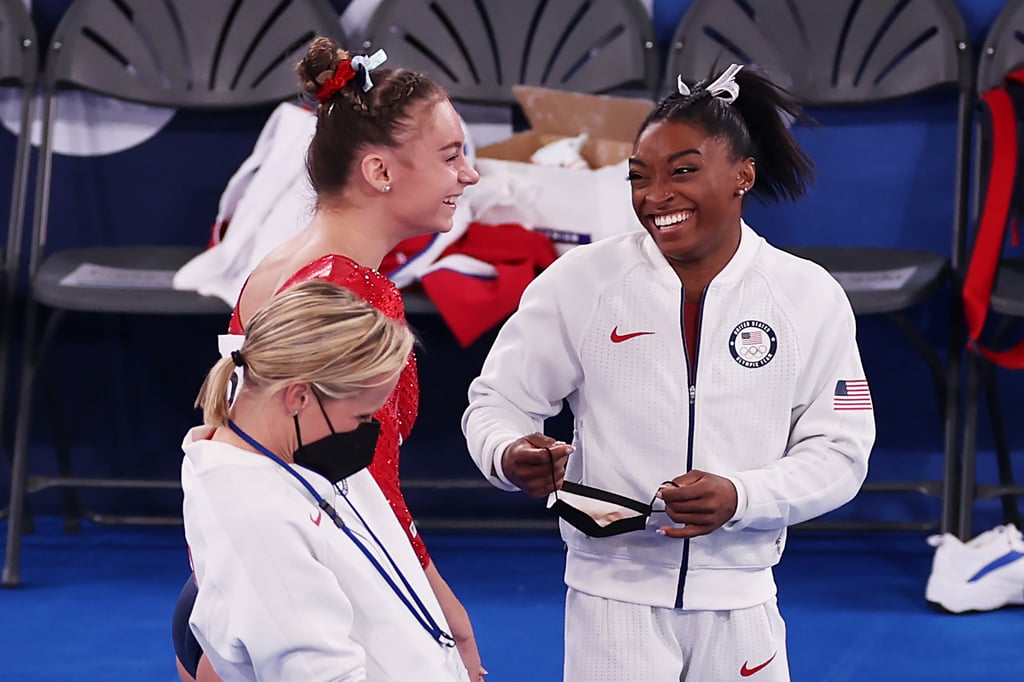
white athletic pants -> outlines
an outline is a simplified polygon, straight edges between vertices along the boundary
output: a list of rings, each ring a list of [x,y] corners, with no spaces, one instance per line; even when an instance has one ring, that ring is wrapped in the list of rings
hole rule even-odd
[[[755,607],[731,611],[683,611],[621,602],[593,596],[568,588],[566,603],[564,682],[723,682],[749,679],[753,682],[790,682],[785,641],[785,626],[775,599]]]

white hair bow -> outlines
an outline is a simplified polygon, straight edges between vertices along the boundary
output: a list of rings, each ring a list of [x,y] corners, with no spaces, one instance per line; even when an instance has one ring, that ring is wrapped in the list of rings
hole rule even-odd
[[[735,80],[736,74],[743,68],[743,64],[733,64],[704,89],[712,95],[719,98],[727,104],[730,104],[736,100],[739,94],[739,87]],[[691,94],[691,90],[685,83],[681,75],[677,76],[677,88],[679,93],[685,97]]]
[[[364,80],[362,88],[364,92],[369,91],[374,86],[370,77],[370,71],[378,67],[386,61],[387,55],[383,49],[379,49],[371,55],[358,55],[351,58],[351,66],[354,70],[359,69],[363,70]]]

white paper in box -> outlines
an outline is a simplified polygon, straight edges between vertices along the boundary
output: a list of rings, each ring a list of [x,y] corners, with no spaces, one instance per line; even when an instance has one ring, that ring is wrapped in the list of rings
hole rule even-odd
[[[465,197],[472,207],[475,220],[488,223],[516,223],[551,234],[560,252],[574,245],[641,228],[632,209],[626,162],[639,127],[654,105],[649,100],[571,93],[536,87],[515,86],[514,93],[532,128],[502,141],[476,149],[476,167],[481,176],[480,183],[466,190]],[[539,148],[556,140],[585,133],[589,136],[580,152],[593,169],[572,169],[538,165],[529,162],[530,156]]]

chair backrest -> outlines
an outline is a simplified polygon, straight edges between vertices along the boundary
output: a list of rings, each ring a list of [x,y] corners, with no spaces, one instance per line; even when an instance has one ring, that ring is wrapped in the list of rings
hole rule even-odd
[[[1024,0],[1009,0],[990,27],[980,54],[976,84],[977,92],[983,93],[992,88],[1000,85],[1007,74],[1017,68],[1024,66]]]
[[[55,30],[47,55],[46,90],[76,87],[112,97],[154,106],[203,109],[247,107],[283,101],[297,94],[297,79],[294,69],[310,40],[321,33],[341,38],[339,18],[327,0],[115,0],[75,0],[67,10]]]
[[[990,90],[1004,85],[1006,76],[1015,70],[1024,67],[1024,0],[1008,0],[996,18],[990,26],[981,49],[975,82],[976,93],[982,106],[980,97]],[[981,226],[980,221],[986,202],[983,192],[987,191],[989,183],[988,176],[992,159],[992,139],[995,134],[990,119],[987,128],[981,124],[980,115],[977,121],[972,169],[972,224],[975,229],[975,239]]]
[[[38,69],[38,52],[35,28],[22,0],[3,0],[0,4],[0,85],[13,85],[30,86],[35,82]]]
[[[953,268],[959,272],[964,261],[966,237],[970,118],[974,94],[974,66],[966,26],[953,0],[760,0],[755,3],[744,0],[695,0],[678,25],[668,56],[663,91],[674,88],[677,73],[697,80],[719,72],[732,62],[760,65],[775,80],[812,107],[851,107],[881,103],[934,90],[948,90],[957,93],[956,156],[953,183],[954,199],[950,254]]]
[[[520,84],[591,93],[636,89],[653,94],[660,73],[651,17],[637,0],[381,0],[368,24],[362,43],[364,50],[385,49],[389,56],[389,64],[427,73],[459,101],[513,105],[512,85]]]
[[[152,106],[201,111],[240,110],[270,105],[293,98],[298,94],[298,78],[294,71],[309,42],[318,35],[331,35],[343,42],[338,15],[326,0],[73,0],[57,26],[48,47],[42,85],[43,94],[42,128],[28,271],[34,276],[47,245],[56,94],[65,89],[83,90],[118,99]]]
[[[21,106],[19,137],[16,146],[5,252],[2,261],[7,307],[13,292],[13,281],[20,256],[24,217],[25,197],[29,159],[30,125],[33,95],[38,73],[38,48],[35,28],[22,0],[1,0],[0,5],[0,85],[21,88],[23,94]]]
[[[783,0],[695,0],[677,27],[668,56],[662,91],[667,93],[674,86],[677,73],[697,81],[733,63],[757,64],[769,71],[774,79],[814,106],[836,106],[885,101],[948,85],[969,92],[974,75],[966,28],[953,0]]]

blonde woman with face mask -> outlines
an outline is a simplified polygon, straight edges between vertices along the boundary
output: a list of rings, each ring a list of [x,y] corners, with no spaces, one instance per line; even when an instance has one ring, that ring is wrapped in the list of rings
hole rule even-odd
[[[211,667],[222,680],[468,680],[443,613],[415,554],[386,499],[367,468],[373,456],[381,424],[374,418],[398,383],[414,341],[409,330],[336,284],[315,280],[296,284],[273,298],[251,318],[243,345],[213,366],[196,399],[205,421],[185,436],[182,472],[185,530],[198,589],[189,624]],[[226,396],[236,367],[244,372],[244,381],[230,407]]]

